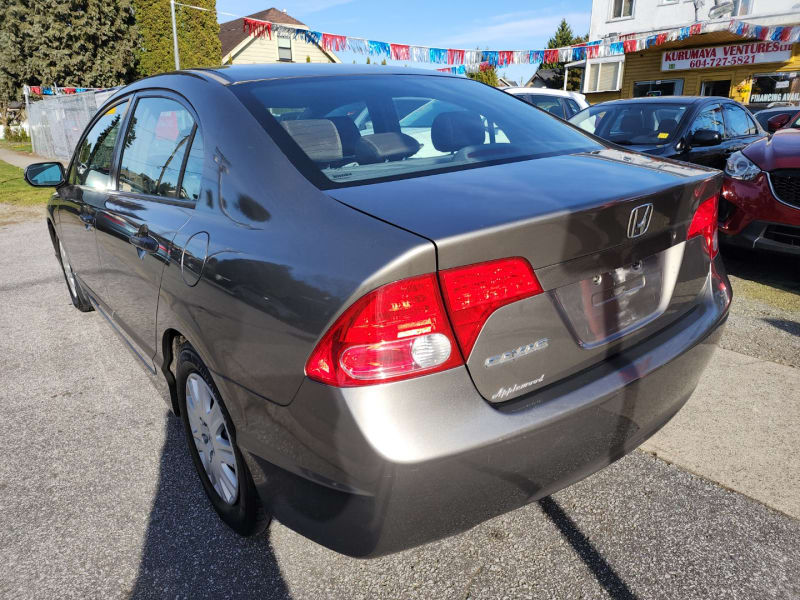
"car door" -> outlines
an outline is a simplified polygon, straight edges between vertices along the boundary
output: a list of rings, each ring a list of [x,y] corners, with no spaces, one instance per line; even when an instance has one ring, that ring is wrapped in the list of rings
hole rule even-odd
[[[764,135],[761,131],[752,117],[744,108],[734,103],[731,102],[723,104],[723,115],[725,126],[725,158],[734,152],[741,150]]]
[[[74,154],[67,177],[67,183],[58,189],[58,209],[59,237],[63,244],[71,265],[87,293],[95,300],[108,301],[102,283],[102,274],[97,247],[95,230],[97,213],[105,205],[111,186],[116,142],[129,105],[129,100],[125,99],[108,108],[101,114],[97,115],[78,145]]]
[[[725,130],[722,112],[722,107],[720,103],[715,102],[702,106],[694,117],[688,128],[686,136],[686,150],[683,154],[676,157],[681,160],[720,169],[724,168],[726,158],[725,151]],[[696,146],[692,144],[692,136],[702,128],[720,133],[721,143],[710,146]]]
[[[199,191],[194,184],[192,173],[186,175],[186,164],[191,154],[202,156],[202,139],[195,114],[184,100],[164,92],[138,93],[126,124],[118,161],[118,177],[115,186],[97,217],[98,246],[109,304],[113,311],[112,321],[130,344],[134,351],[151,370],[156,347],[156,313],[162,273],[170,258],[170,245],[176,234],[191,217]]]

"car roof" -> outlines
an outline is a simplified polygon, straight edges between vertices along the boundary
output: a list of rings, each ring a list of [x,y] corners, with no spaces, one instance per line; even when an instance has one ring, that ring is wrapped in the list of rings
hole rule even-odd
[[[509,87],[500,88],[505,92],[513,94],[517,93],[534,94],[561,96],[583,95],[578,92],[569,91],[565,90],[548,88],[522,87],[520,86],[511,86]]]
[[[215,79],[223,78],[229,84],[235,84],[249,81],[303,77],[327,76],[366,75],[405,74],[450,77],[460,77],[449,73],[438,72],[432,69],[416,69],[383,65],[357,65],[330,63],[271,63],[269,64],[256,64],[226,65],[218,67],[202,69],[194,69],[188,72],[199,74],[205,73]]]
[[[731,98],[716,96],[678,96],[672,95],[670,96],[661,96],[643,97],[614,100],[603,102],[604,105],[617,104],[640,103],[663,103],[686,104],[692,105],[708,101],[720,101],[737,102]]]

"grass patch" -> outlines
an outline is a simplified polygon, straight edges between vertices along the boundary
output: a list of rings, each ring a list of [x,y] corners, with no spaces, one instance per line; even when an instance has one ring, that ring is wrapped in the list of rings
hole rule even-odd
[[[0,148],[8,149],[13,151],[31,154],[33,153],[31,141],[22,141],[18,142],[2,139],[0,142]]]
[[[800,313],[800,294],[771,285],[755,281],[744,279],[730,275],[734,292],[734,296],[739,295],[755,300],[763,302],[771,306],[787,311]]]
[[[23,170],[0,160],[0,203],[18,206],[33,206],[46,204],[52,193],[52,189],[48,188],[35,188],[27,184],[23,177]]]

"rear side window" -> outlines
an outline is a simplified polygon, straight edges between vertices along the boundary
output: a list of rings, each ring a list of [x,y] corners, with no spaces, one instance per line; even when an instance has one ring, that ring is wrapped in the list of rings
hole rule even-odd
[[[712,105],[703,109],[697,116],[690,127],[689,134],[691,135],[700,130],[704,129],[718,132],[722,137],[725,134],[722,115],[722,111],[720,105]]]
[[[80,185],[99,190],[108,190],[111,186],[111,170],[113,154],[121,123],[128,106],[127,100],[107,110],[92,127],[80,144],[69,177],[69,182],[74,185]]]
[[[570,98],[566,98],[565,101],[567,105],[569,114],[567,118],[568,118],[578,113],[581,109],[577,102]]]
[[[400,74],[329,77],[308,77],[252,82],[231,86],[234,92],[259,121],[300,172],[322,189],[344,185],[422,175],[428,172],[477,167],[515,160],[527,160],[550,155],[601,149],[600,145],[582,134],[500,91],[465,78]],[[288,120],[281,116],[290,113],[296,118]],[[369,126],[361,127],[368,117]]]
[[[528,94],[523,97],[531,104],[560,118],[564,118],[564,111],[559,98],[540,94]]]
[[[725,124],[725,129],[727,137],[738,137],[757,134],[758,130],[754,122],[742,107],[731,104],[724,104],[723,108]]]
[[[178,197],[178,189],[183,162],[192,140],[195,129],[195,121],[191,114],[178,102],[164,98],[145,98],[138,100],[124,140],[119,175],[119,187],[121,191],[168,197]]]
[[[186,163],[185,169],[181,181],[180,190],[178,198],[195,202],[199,200],[201,187],[204,156],[203,140],[199,128],[195,132],[190,151]]]

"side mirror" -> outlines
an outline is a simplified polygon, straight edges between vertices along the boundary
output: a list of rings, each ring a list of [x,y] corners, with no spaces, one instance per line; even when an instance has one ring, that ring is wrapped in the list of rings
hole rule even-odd
[[[780,114],[772,117],[767,121],[767,127],[770,132],[774,132],[783,127],[787,124],[791,116],[787,114]]]
[[[691,136],[691,145],[701,147],[718,145],[722,142],[722,138],[719,132],[708,129],[699,129]]]
[[[25,181],[30,185],[36,187],[57,187],[65,182],[65,174],[63,166],[60,162],[43,162],[29,165],[24,172]]]

